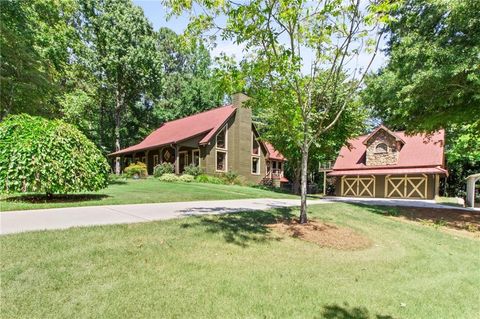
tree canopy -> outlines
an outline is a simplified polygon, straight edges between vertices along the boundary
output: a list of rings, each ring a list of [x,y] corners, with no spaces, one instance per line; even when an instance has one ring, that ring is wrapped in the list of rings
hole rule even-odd
[[[269,127],[273,134],[288,140],[289,147],[296,148],[301,159],[301,204],[300,223],[307,222],[306,193],[309,152],[313,144],[320,144],[325,134],[333,129],[355,97],[371,62],[363,66],[356,63],[360,54],[370,53],[373,58],[379,43],[377,38],[378,24],[389,5],[389,1],[378,4],[370,1],[366,7],[361,6],[359,1],[322,1],[315,3],[304,1],[248,1],[239,3],[232,1],[213,2],[209,1],[165,1],[175,15],[186,11],[192,13],[188,33],[193,36],[207,35],[211,38],[218,34],[224,39],[229,39],[238,44],[244,44],[246,56],[242,63],[242,70],[246,76],[246,90],[253,98],[250,104],[275,117],[277,125]],[[219,15],[227,16],[225,26],[217,23]],[[280,152],[288,149],[282,148],[283,143],[279,144]],[[310,62],[305,57],[307,53],[312,57]],[[202,10],[192,10],[197,6]]]
[[[2,93],[0,97],[0,120],[10,114],[26,113],[61,119],[76,126],[106,153],[138,142],[163,122],[218,106],[224,101],[225,92],[214,76],[214,62],[211,58],[208,50],[201,41],[184,41],[183,37],[166,28],[154,30],[141,8],[129,0],[33,0],[29,1],[2,1],[0,10],[2,31],[0,38],[2,47],[0,65]]]
[[[375,114],[392,125],[401,126],[411,131],[431,131],[441,128],[446,128],[453,123],[460,125],[475,123],[480,130],[480,103],[480,15],[480,2],[475,0],[444,1],[440,0],[407,0],[390,13],[392,18],[386,29],[389,39],[387,44],[388,64],[367,80],[368,85],[364,95],[366,103],[374,107]]]

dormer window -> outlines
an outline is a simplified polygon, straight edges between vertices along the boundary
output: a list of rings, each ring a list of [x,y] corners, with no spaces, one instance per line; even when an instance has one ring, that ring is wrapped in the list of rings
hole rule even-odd
[[[388,149],[387,145],[385,143],[381,143],[377,145],[375,149],[375,153],[387,153]]]

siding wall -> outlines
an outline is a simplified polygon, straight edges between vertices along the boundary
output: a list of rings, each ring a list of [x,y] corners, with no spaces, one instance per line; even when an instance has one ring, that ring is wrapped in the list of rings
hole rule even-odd
[[[260,175],[251,174],[252,159],[251,150],[252,123],[251,110],[243,107],[238,107],[235,113],[227,123],[227,167],[228,171],[233,171],[242,176],[248,181],[252,183],[259,183],[266,174],[266,162],[265,160],[266,150],[261,147],[260,158]],[[201,149],[201,166],[207,174],[218,174],[222,172],[216,172],[216,141],[214,136],[210,143]]]

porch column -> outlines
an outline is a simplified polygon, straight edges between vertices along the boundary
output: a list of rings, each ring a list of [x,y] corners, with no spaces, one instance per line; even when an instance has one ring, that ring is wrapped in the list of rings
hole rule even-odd
[[[115,156],[115,173],[116,175],[120,175],[121,169],[121,162],[120,164],[121,157],[117,156],[116,158]]]
[[[179,147],[177,144],[175,147],[175,174],[180,174],[179,168],[180,170],[179,163]]]
[[[149,153],[150,151],[148,150],[146,151],[145,152],[145,164],[147,168],[147,175],[150,173],[148,173],[149,171]]]
[[[439,195],[440,179],[439,174],[435,174],[435,192],[434,196],[436,197],[440,196]]]
[[[323,173],[323,195],[326,196],[326,176],[327,172],[325,170]]]

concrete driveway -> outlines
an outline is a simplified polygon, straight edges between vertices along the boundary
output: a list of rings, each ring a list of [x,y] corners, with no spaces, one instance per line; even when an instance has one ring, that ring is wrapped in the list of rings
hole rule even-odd
[[[204,201],[143,204],[99,206],[76,207],[5,212],[0,213],[0,235],[40,230],[64,229],[72,227],[101,225],[135,223],[170,219],[193,215],[230,213],[251,210],[265,210],[275,208],[299,206],[301,201],[295,199],[244,199],[238,200]],[[327,203],[323,200],[308,200],[309,204]]]

